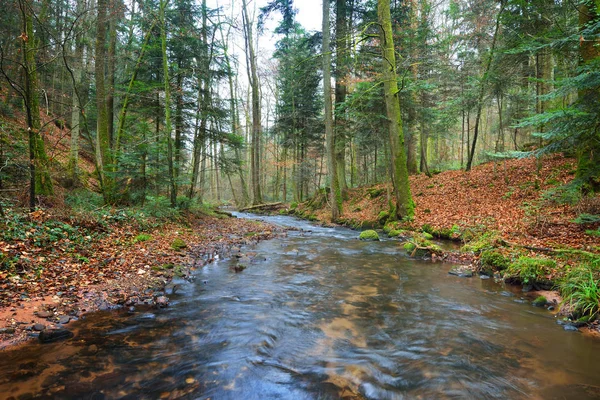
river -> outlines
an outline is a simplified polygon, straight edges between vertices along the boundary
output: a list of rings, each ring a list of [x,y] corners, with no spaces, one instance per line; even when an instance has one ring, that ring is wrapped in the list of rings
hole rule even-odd
[[[358,233],[344,228],[322,228],[287,216],[260,217],[268,222],[299,228],[285,237],[263,242],[244,251],[252,261],[238,274],[231,267],[238,262],[235,257],[214,262],[197,271],[194,283],[181,282],[168,308],[159,310],[144,309],[96,312],[70,325],[76,337],[66,341],[45,345],[34,343],[0,353],[0,398],[119,399],[199,398],[204,399],[444,399],[448,398],[497,399],[600,399],[600,340],[563,330],[552,313],[523,300],[519,291],[485,279],[449,276],[449,264],[413,260],[406,256],[397,241],[365,242],[357,240]]]

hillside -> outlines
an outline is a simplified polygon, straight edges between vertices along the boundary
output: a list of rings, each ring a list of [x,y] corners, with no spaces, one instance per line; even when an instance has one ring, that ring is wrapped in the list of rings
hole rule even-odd
[[[558,188],[574,179],[575,160],[561,156],[553,156],[542,159],[540,172],[536,172],[536,162],[535,158],[508,160],[504,162],[481,164],[469,172],[459,171],[444,171],[430,178],[423,174],[411,177],[411,189],[416,206],[414,220],[409,225],[414,229],[427,225],[437,229],[457,227],[498,231],[505,240],[522,245],[553,248],[571,247],[600,253],[600,238],[585,232],[598,229],[600,223],[580,224],[573,222],[580,214],[600,214],[600,196],[582,199],[572,204],[565,202],[576,195]],[[351,189],[346,194],[343,209],[343,222],[354,227],[376,225],[380,213],[388,209],[387,191],[391,188],[385,184]],[[298,208],[324,222],[331,222],[328,210],[322,205],[313,211],[307,203]]]

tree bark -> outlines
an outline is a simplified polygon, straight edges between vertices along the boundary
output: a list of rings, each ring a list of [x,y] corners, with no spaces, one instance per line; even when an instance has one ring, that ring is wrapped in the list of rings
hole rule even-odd
[[[335,117],[334,136],[335,158],[337,172],[336,173],[339,185],[341,191],[347,189],[345,157],[346,157],[346,120],[345,113],[341,107],[345,100],[347,95],[347,87],[346,80],[348,77],[348,54],[349,48],[348,25],[348,16],[346,4],[346,0],[336,0],[336,26],[335,30],[336,38],[336,45],[335,49],[336,53],[335,86]]]
[[[251,178],[253,193],[253,204],[259,204],[263,203],[260,182],[260,160],[261,138],[262,134],[261,129],[261,112],[259,84],[257,70],[257,59],[254,47],[253,31],[247,8],[247,0],[242,0],[242,8],[245,38],[247,51],[246,54],[249,71],[248,72],[251,87],[252,109],[252,139],[250,155],[251,157]]]
[[[394,197],[395,205],[394,216],[398,218],[412,218],[414,214],[414,204],[412,200],[409,183],[403,133],[397,82],[395,53],[393,41],[389,0],[378,0],[378,20],[380,27],[380,44],[383,58],[382,67],[382,73],[387,117],[388,121],[389,143],[392,181],[394,190]]]
[[[330,34],[329,20],[330,4],[330,0],[322,0],[323,14],[322,24],[323,40],[323,45],[322,52],[324,97],[325,117],[325,128],[328,169],[330,181],[330,196],[332,221],[336,221],[340,217],[342,206],[342,201],[340,180],[337,175],[338,171],[336,163],[336,152],[334,135],[333,116],[332,108],[331,71]]]
[[[167,143],[167,161],[168,165],[170,201],[171,207],[175,208],[176,204],[177,192],[175,180],[175,175],[173,161],[173,141],[171,135],[172,126],[171,125],[171,109],[169,73],[166,36],[166,25],[165,10],[168,4],[168,0],[160,0],[159,18],[161,23],[161,37],[162,59],[165,99],[165,132]]]
[[[472,146],[470,151],[466,168],[466,171],[470,171],[472,167],[478,136],[483,105],[483,101],[486,88],[486,85],[494,56],[498,33],[500,25],[500,19],[505,6],[505,0],[501,0],[500,9],[496,18],[495,30],[493,35],[491,49],[485,66],[480,85],[477,104],[477,109]]]

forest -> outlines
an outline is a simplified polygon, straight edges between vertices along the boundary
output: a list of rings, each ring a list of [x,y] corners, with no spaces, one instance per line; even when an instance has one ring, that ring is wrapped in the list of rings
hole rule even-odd
[[[260,0],[4,0],[0,20],[0,237],[0,317],[8,326],[0,329],[1,339],[17,342],[27,335],[10,309],[25,300],[33,322],[50,295],[65,299],[46,319],[80,315],[110,305],[167,304],[165,285],[229,254],[235,248],[282,235],[282,228],[231,216],[233,210],[288,214],[329,226],[344,226],[363,231],[363,239],[399,240],[398,252],[416,258],[461,264],[452,274],[461,276],[476,273],[531,291],[540,305],[557,312],[566,327],[584,328],[598,335],[600,308],[600,0],[324,0],[320,1]],[[255,258],[239,253],[235,273],[252,267]],[[457,253],[442,248],[447,240],[459,244]],[[319,28],[302,26],[306,20],[321,20]]]

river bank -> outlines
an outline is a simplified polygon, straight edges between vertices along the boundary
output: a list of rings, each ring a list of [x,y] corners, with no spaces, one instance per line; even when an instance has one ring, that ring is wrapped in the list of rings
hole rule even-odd
[[[68,335],[68,324],[93,311],[141,305],[164,307],[168,305],[169,283],[175,278],[189,278],[192,271],[224,255],[240,246],[249,245],[282,233],[282,228],[255,221],[218,216],[191,214],[171,222],[162,222],[140,227],[139,220],[124,217],[118,221],[108,218],[107,224],[94,224],[66,219],[39,211],[33,214],[11,215],[18,223],[7,223],[0,245],[2,249],[2,266],[0,273],[0,350],[40,336],[42,340],[53,340],[56,335]]]

